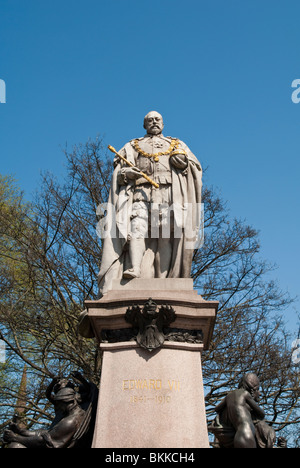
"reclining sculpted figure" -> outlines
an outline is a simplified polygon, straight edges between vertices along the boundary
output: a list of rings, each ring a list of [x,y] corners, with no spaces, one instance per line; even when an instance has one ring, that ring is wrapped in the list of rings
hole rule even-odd
[[[90,448],[94,422],[96,401],[98,391],[95,385],[87,381],[77,372],[70,375],[81,384],[78,389],[72,380],[57,377],[53,379],[46,392],[46,396],[54,406],[55,412],[55,417],[51,425],[48,429],[41,429],[34,431],[27,430],[15,423],[12,423],[9,429],[4,432],[3,438],[9,448]]]

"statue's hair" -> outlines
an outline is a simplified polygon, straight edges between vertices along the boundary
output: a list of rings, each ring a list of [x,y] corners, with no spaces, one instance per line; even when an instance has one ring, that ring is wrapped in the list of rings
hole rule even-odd
[[[239,386],[239,388],[243,388],[248,391],[250,392],[255,387],[258,385],[259,385],[259,381],[258,376],[254,373],[247,373],[249,374],[245,374],[241,380]]]

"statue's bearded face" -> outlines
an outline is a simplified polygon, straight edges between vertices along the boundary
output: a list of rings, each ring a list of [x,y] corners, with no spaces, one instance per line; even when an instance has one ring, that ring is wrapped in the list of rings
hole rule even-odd
[[[158,113],[153,111],[146,115],[145,119],[144,120],[144,127],[147,131],[148,134],[156,135],[161,134],[164,126],[163,124],[163,120],[162,116]]]

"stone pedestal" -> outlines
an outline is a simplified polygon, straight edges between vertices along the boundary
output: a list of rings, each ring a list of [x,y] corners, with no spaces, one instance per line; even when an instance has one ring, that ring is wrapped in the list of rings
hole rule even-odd
[[[193,281],[188,279],[137,279],[121,284],[116,282],[111,291],[98,301],[87,301],[86,305],[90,322],[103,353],[103,360],[93,448],[203,448],[209,446],[205,410],[201,363],[201,351],[208,347],[213,330],[218,303],[204,300],[193,289]],[[128,307],[135,305],[142,307],[150,297],[160,306],[167,304],[175,310],[176,318],[165,331],[165,341],[161,348],[150,351],[139,346],[131,335],[134,331],[125,318]]]

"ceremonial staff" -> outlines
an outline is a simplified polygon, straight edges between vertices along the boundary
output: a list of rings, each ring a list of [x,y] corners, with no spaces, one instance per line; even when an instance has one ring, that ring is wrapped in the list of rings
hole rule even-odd
[[[112,152],[114,153],[129,166],[138,170],[140,170],[133,165],[135,164],[133,164],[124,157],[118,153],[115,149],[115,148],[110,145],[108,145],[108,149]],[[156,188],[159,188],[159,184],[158,184],[155,182],[149,177],[144,173],[141,171],[139,171],[141,176],[144,178],[152,185]]]

